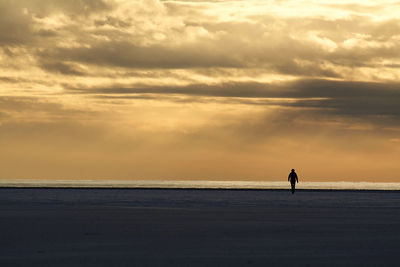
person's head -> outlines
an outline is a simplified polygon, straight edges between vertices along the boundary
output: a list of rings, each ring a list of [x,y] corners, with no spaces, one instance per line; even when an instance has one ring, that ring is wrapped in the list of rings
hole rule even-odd
[[[293,170],[292,168],[291,172],[295,172],[294,168]]]

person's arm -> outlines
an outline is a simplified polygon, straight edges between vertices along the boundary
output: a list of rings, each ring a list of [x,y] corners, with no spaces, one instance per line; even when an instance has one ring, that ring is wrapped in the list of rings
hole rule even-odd
[[[289,173],[288,177],[288,181],[290,181],[290,177],[291,175]]]
[[[297,182],[298,184],[298,178],[297,173],[295,177]]]

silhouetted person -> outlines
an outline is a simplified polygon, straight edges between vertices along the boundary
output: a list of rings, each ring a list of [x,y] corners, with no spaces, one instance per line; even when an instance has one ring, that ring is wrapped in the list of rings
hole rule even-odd
[[[288,177],[288,181],[290,181],[291,185],[291,189],[293,195],[295,191],[295,185],[297,181],[298,184],[298,179],[297,174],[296,174],[294,169],[292,169],[291,172]]]

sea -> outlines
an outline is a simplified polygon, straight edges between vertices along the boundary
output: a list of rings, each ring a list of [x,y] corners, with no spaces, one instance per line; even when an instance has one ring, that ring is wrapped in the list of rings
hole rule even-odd
[[[89,180],[75,180],[23,179],[14,180],[6,179],[0,179],[0,187],[7,188],[96,188],[132,188],[145,189],[143,188],[154,189],[250,189],[278,189],[287,189],[291,186],[285,181],[221,181],[199,180],[115,180],[111,179],[107,180],[99,180],[95,179]],[[400,183],[376,182],[350,182],[346,181],[332,182],[320,182],[302,181],[296,185],[296,189],[304,190],[394,190],[400,190]]]
[[[0,266],[54,266],[58,267],[77,266],[99,267],[119,266],[283,266],[398,266],[400,244],[400,183],[344,182],[314,182],[300,181],[297,192],[291,193],[289,183],[284,181],[197,181],[141,180],[129,181],[99,180],[4,180],[0,181],[0,240]]]

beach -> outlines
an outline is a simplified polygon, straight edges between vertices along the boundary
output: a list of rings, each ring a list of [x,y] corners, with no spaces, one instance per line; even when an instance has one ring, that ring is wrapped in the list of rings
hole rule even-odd
[[[0,266],[288,266],[397,266],[400,243],[400,193],[395,191],[353,190],[299,190],[293,195],[287,190],[147,189],[100,189],[0,188]]]

